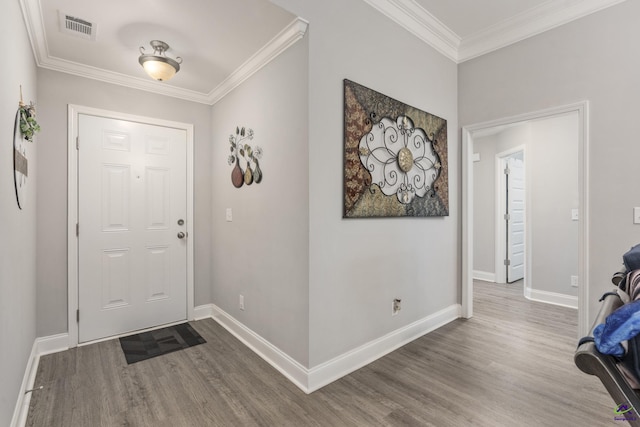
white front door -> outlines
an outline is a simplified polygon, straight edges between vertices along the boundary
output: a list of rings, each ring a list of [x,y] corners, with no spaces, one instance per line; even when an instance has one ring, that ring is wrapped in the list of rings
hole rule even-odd
[[[507,162],[509,172],[507,176],[507,211],[508,215],[507,228],[507,282],[512,283],[524,278],[525,240],[525,186],[524,163],[522,158],[510,157]]]
[[[187,246],[186,242],[187,186],[186,159],[187,146],[185,130],[81,114],[78,120],[79,147],[78,152],[78,277],[79,343],[187,319]]]

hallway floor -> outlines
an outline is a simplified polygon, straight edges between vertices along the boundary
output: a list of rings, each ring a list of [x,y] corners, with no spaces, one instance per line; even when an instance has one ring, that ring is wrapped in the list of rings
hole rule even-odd
[[[575,310],[528,301],[523,297],[521,284],[503,285],[475,282],[475,316],[468,320],[457,320],[420,338],[361,369],[309,395],[305,394],[211,319],[191,323],[208,343],[128,366],[116,339],[41,357],[35,386],[43,385],[45,389],[33,393],[27,425],[40,427],[105,426],[403,426],[555,426],[559,425],[620,426],[613,418],[614,404],[597,378],[581,373],[572,362],[576,345],[577,315]]]

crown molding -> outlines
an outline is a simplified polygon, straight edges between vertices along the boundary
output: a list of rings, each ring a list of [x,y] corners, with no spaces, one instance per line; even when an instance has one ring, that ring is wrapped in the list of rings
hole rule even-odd
[[[178,87],[156,81],[114,72],[59,58],[50,55],[48,50],[43,18],[39,0],[19,0],[37,67],[43,68],[109,83],[203,104],[213,105],[252,75],[265,66],[292,45],[304,36],[308,27],[308,22],[300,18],[295,19],[277,35],[237,69],[226,79],[209,93],[205,93]]]
[[[460,63],[499,49],[627,0],[572,0],[568,2],[550,1],[464,38],[460,37],[414,0],[363,0],[369,5],[380,12],[454,62]],[[49,54],[39,0],[19,0],[36,63],[40,67],[84,77],[199,103],[213,105],[274,59],[306,34],[309,23],[301,18],[296,18],[276,36],[238,68],[225,80],[207,94],[141,78],[113,72],[53,57]]]
[[[463,62],[507,46],[544,32],[625,1],[627,0],[584,0],[578,1],[574,0],[568,4],[566,2],[549,1],[490,27],[466,37],[462,40],[458,54],[458,63]]]
[[[19,1],[28,35],[36,63],[40,67],[40,59],[48,56],[48,51],[41,12],[40,4],[38,0],[21,0]]]
[[[99,81],[162,95],[199,103],[210,104],[207,94],[166,84],[154,80],[131,76],[102,69],[54,57],[49,56],[42,58],[37,64],[42,68],[74,75]]]
[[[425,9],[413,0],[363,0],[368,4],[431,46],[443,55],[456,62],[458,61],[458,51],[461,39],[458,35],[451,30]]]
[[[212,105],[216,103],[235,88],[274,59],[304,36],[307,30],[309,23],[300,17],[296,18],[277,35],[253,55],[220,84],[208,94],[209,103]]]
[[[363,0],[368,4],[419,38],[456,63],[460,63],[496,50],[617,4],[627,0],[587,0],[549,1],[490,27],[466,37],[462,38],[450,29],[413,0]]]

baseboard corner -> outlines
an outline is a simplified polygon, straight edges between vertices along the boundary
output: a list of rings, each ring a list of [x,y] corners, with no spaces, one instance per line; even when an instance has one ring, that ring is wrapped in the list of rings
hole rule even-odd
[[[220,308],[212,304],[212,318],[230,333],[233,335],[255,353],[277,370],[305,393],[309,394],[308,385],[308,369],[303,366],[277,347],[253,331]]]
[[[304,367],[281,350],[212,303],[207,309],[212,315],[203,315],[208,312],[204,308],[200,311],[196,306],[196,312],[202,313],[202,318],[210,317],[238,339],[250,349],[282,374],[305,393],[309,394],[378,359],[406,344],[461,317],[462,309],[461,304],[454,304],[428,316],[336,357],[311,369]]]
[[[476,270],[473,270],[473,279],[476,280],[484,281],[489,282],[496,282],[496,277],[495,273]]]
[[[214,312],[214,305],[212,304],[205,304],[198,306],[194,307],[193,316],[194,314],[194,320],[196,321],[208,318],[213,318]]]

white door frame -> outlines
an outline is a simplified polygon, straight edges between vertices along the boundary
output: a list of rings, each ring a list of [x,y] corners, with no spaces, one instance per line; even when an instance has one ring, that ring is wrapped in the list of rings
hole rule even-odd
[[[570,113],[577,113],[579,122],[578,149],[578,178],[579,204],[578,208],[579,244],[578,272],[579,276],[578,299],[578,336],[585,336],[590,328],[589,318],[589,195],[589,101],[582,101],[575,103],[471,125],[462,127],[462,200],[463,204],[462,221],[462,317],[471,318],[473,314],[473,183],[473,168],[474,134],[482,130],[494,127]]]
[[[69,347],[76,347],[78,343],[78,324],[76,320],[76,313],[79,307],[78,290],[78,240],[76,234],[76,225],[78,221],[78,152],[76,148],[76,142],[78,134],[78,123],[80,114],[93,115],[112,119],[129,121],[184,130],[186,134],[187,152],[187,163],[186,167],[187,179],[187,207],[186,224],[187,236],[194,236],[193,229],[193,148],[194,136],[192,124],[183,123],[116,112],[78,105],[68,104],[68,223],[67,228],[68,240],[68,321]],[[187,239],[187,320],[194,320],[194,243],[192,237]]]
[[[506,182],[504,171],[507,158],[516,153],[522,152],[525,163],[525,175],[527,171],[526,164],[526,148],[523,144],[511,149],[495,154],[495,212],[495,279],[496,283],[507,283],[506,267],[504,263],[507,249],[506,244],[506,236],[507,232],[504,217],[503,218],[506,202],[505,192]],[[528,267],[530,264],[527,257],[531,252],[529,245],[528,232],[528,223],[530,203],[525,203],[525,257],[524,261],[525,267],[525,276],[524,281],[526,286],[529,275]],[[530,191],[525,187],[525,201]],[[525,186],[528,180],[525,178]]]

